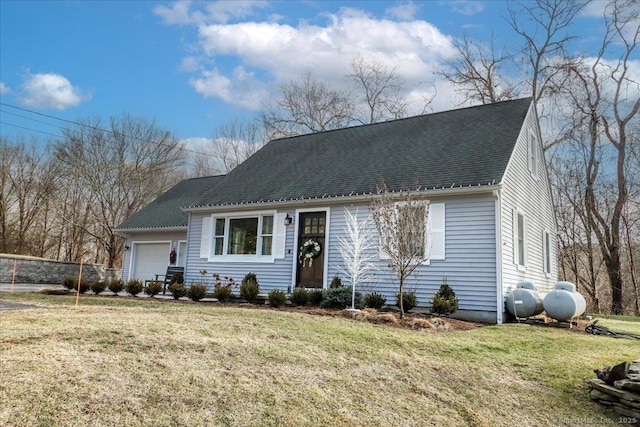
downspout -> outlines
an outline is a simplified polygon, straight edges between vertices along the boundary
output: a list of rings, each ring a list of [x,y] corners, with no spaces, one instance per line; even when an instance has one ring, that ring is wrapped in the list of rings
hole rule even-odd
[[[502,228],[501,213],[502,209],[501,202],[501,190],[494,190],[495,202],[495,215],[496,237],[496,317],[497,324],[503,324],[503,281],[502,283],[503,276],[502,253]]]

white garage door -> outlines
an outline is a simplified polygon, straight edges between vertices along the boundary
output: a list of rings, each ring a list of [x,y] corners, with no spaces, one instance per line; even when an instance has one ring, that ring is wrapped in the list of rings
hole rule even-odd
[[[134,259],[131,277],[142,281],[154,279],[156,274],[165,274],[169,261],[169,256],[171,245],[169,241],[165,243],[138,243],[134,244]]]

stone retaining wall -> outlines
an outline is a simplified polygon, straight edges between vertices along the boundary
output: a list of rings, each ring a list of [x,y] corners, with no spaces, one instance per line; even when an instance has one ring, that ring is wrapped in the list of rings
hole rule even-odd
[[[636,360],[630,364],[628,371],[625,378],[614,381],[612,386],[601,379],[593,379],[589,381],[589,385],[592,389],[590,393],[591,399],[601,404],[609,407],[621,417],[618,421],[622,424],[640,425],[640,360]]]
[[[14,266],[15,264],[15,283],[34,284],[60,284],[65,277],[70,277],[77,278],[79,273],[80,263],[59,261],[40,258],[6,254],[0,254],[0,283],[12,283],[13,278]],[[103,280],[107,281],[120,278],[120,270],[106,268],[100,264],[83,264],[82,276],[83,280],[90,281]]]

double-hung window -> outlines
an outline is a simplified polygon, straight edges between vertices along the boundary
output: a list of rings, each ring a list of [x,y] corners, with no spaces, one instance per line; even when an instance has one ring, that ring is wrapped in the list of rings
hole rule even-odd
[[[514,209],[513,214],[513,234],[514,262],[520,270],[526,268],[527,250],[527,232],[526,228],[527,224],[526,218],[524,213],[517,209]]]

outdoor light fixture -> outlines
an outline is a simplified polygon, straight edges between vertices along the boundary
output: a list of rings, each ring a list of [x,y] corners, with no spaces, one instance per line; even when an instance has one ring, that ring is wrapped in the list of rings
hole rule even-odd
[[[292,224],[293,219],[287,212],[287,214],[284,220],[284,225],[287,226],[288,226]]]
[[[131,248],[129,247],[131,246],[125,245],[124,249],[127,251]]]

